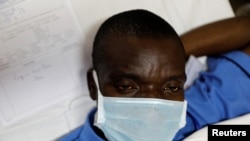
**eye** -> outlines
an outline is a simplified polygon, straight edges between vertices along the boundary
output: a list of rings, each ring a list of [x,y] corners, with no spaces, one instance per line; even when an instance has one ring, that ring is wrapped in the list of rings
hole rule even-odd
[[[162,91],[167,94],[173,94],[177,93],[182,92],[182,85],[178,83],[172,82],[170,84],[164,85],[166,86],[162,88]]]
[[[177,92],[181,89],[178,87],[173,87],[175,86],[168,88],[173,92]]]
[[[178,87],[173,86],[171,87],[167,87],[163,88],[163,91],[168,92],[177,92],[181,89]]]
[[[134,81],[128,80],[123,81],[125,80],[121,81],[117,83],[116,83],[115,87],[118,93],[123,94],[128,94],[135,93],[138,89],[138,87]]]
[[[130,90],[134,87],[127,85],[117,85],[117,89],[124,90]]]

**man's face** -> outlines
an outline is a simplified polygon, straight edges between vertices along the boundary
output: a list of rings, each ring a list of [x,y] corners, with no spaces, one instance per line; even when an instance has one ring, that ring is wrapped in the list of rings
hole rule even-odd
[[[172,100],[176,100],[180,101],[184,100],[184,93],[183,86],[186,79],[185,70],[185,60],[183,52],[179,44],[172,38],[168,39],[154,40],[156,39],[145,39],[133,37],[124,36],[120,37],[110,35],[106,39],[104,45],[106,47],[104,60],[104,64],[101,69],[99,77],[100,85],[100,90],[104,96],[119,97],[153,98],[167,99]]]

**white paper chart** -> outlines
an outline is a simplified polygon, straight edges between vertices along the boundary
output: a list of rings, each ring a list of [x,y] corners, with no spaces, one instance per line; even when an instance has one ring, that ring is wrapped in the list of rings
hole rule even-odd
[[[0,118],[3,125],[7,125],[13,122],[23,118],[43,108],[62,100],[67,97],[75,97],[81,94],[80,86],[84,86],[84,83],[80,76],[83,68],[82,55],[82,31],[75,17],[68,0],[0,0]]]

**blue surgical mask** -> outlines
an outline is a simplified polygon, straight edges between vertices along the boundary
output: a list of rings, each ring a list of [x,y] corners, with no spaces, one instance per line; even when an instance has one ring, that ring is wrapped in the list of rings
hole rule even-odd
[[[94,78],[97,85],[98,91],[98,98],[97,111],[95,120],[94,125],[101,129],[109,141],[172,141],[177,131],[185,125],[187,101],[182,102],[178,101],[167,100],[151,98],[132,98],[104,97],[101,93],[98,86],[98,80],[94,71]]]

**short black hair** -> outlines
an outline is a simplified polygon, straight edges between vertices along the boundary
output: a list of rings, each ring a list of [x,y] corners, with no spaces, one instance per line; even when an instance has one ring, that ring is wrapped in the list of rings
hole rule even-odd
[[[181,41],[175,30],[173,28],[169,23],[159,16],[149,11],[142,9],[134,9],[136,10],[131,10],[119,13],[112,16],[102,23],[102,24],[96,34],[93,45],[92,59],[93,61],[93,67],[97,72],[100,68],[101,64],[103,60],[103,54],[105,50],[105,48],[103,45],[104,39],[105,41],[104,37],[108,35],[125,36],[132,36],[140,38],[146,38],[159,40],[160,39],[172,38],[176,38],[178,42],[182,45]]]

